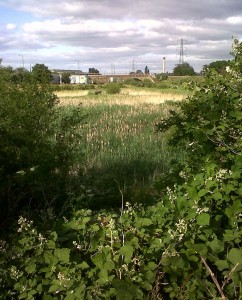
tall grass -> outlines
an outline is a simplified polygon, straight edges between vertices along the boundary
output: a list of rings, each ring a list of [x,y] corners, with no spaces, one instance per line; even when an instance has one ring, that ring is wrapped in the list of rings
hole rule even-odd
[[[107,95],[88,96],[88,95],[78,96],[73,99],[73,94],[68,97],[64,96],[61,100],[63,112],[67,113],[76,106],[67,103],[78,103],[82,110],[82,114],[87,115],[85,122],[80,125],[78,130],[82,137],[81,141],[77,142],[77,159],[80,163],[76,167],[76,172],[82,174],[86,187],[91,191],[92,199],[86,199],[89,207],[93,203],[95,207],[116,206],[120,198],[118,191],[121,187],[127,199],[126,200],[131,202],[142,201],[146,202],[153,197],[150,192],[155,179],[159,176],[164,176],[169,172],[172,160],[183,160],[184,154],[183,150],[181,149],[174,152],[167,146],[165,136],[159,133],[155,132],[155,125],[160,119],[168,114],[171,107],[175,105],[174,102],[164,102],[164,95],[158,94],[146,94],[141,92],[137,95],[117,95],[113,96]],[[154,99],[149,102],[148,99]]]

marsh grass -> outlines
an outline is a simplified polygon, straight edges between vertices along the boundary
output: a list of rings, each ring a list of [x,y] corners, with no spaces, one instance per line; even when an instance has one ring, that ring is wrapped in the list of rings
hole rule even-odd
[[[80,124],[78,130],[81,134],[82,140],[77,142],[77,163],[75,172],[79,174],[83,177],[84,184],[91,193],[87,197],[86,202],[89,207],[93,205],[93,208],[100,208],[119,205],[120,197],[119,190],[121,186],[127,201],[132,202],[146,202],[153,201],[154,196],[151,188],[157,177],[164,176],[169,172],[172,160],[183,160],[184,154],[182,150],[173,151],[167,146],[165,136],[159,133],[155,132],[155,124],[161,120],[161,118],[167,116],[171,107],[175,105],[174,99],[179,100],[184,99],[184,95],[172,94],[163,94],[158,92],[131,90],[124,90],[130,94],[110,95],[103,94],[99,95],[77,95],[69,94],[69,98],[65,92],[58,93],[60,98],[60,104],[65,112],[73,109],[74,105],[78,105],[82,109],[82,113],[87,116],[84,123]]]
[[[186,98],[188,94],[184,92],[179,92],[172,90],[157,90],[134,88],[122,88],[119,95],[109,95],[102,91],[102,93],[97,95],[89,94],[88,95],[88,91],[74,91],[76,90],[60,91],[56,92],[56,94],[60,100],[60,105],[76,105],[81,104],[84,106],[90,106],[107,104],[114,105],[132,105],[155,104],[159,104],[164,103],[168,101],[180,101]]]

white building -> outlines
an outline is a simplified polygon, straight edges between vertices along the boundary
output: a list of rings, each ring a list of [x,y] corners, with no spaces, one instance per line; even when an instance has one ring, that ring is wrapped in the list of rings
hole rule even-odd
[[[71,75],[70,78],[70,83],[73,84],[88,84],[89,82],[89,80],[88,75],[78,75],[74,74],[76,75]]]

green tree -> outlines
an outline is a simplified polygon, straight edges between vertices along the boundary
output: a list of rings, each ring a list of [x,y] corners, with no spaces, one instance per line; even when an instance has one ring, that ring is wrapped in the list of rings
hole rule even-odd
[[[0,81],[14,82],[15,72],[14,74],[14,69],[10,66],[8,67],[0,67]]]
[[[242,77],[241,79],[240,67],[242,60],[242,45],[240,42],[234,49],[233,54],[236,58],[231,63],[225,74],[219,74],[213,69],[207,69],[203,81],[194,88],[195,92],[193,96],[186,101],[180,102],[178,110],[171,111],[171,115],[168,119],[164,119],[158,126],[159,130],[164,131],[171,127],[173,133],[169,144],[186,148],[188,155],[187,163],[191,169],[199,171],[209,160],[217,165],[225,167],[230,166],[235,157],[233,153],[241,153],[242,143],[241,144],[240,134],[242,130],[241,125],[241,116],[242,112],[241,107]]]
[[[234,57],[225,73],[221,74],[213,69],[207,69],[202,82],[194,88],[195,93],[185,101],[179,104],[179,109],[171,111],[169,117],[162,120],[157,128],[162,132],[169,130],[169,144],[175,147],[186,149],[187,155],[183,166],[176,165],[167,181],[162,178],[160,183],[167,192],[167,202],[162,205],[166,208],[169,203],[174,203],[173,216],[177,210],[179,222],[183,217],[197,223],[196,234],[190,232],[187,240],[182,243],[181,248],[176,248],[177,253],[187,253],[188,257],[193,253],[200,253],[197,259],[198,264],[191,265],[193,269],[192,274],[202,266],[210,273],[210,283],[213,280],[221,299],[238,299],[241,294],[241,275],[242,257],[241,247],[242,235],[241,214],[242,210],[241,201],[242,183],[241,179],[242,173],[242,125],[241,121],[242,111],[241,103],[242,81],[241,71],[242,57],[242,43],[237,41],[234,45],[232,53]],[[178,269],[174,268],[174,274],[178,274]],[[231,280],[229,284],[226,279],[228,275]],[[195,226],[191,225],[191,230],[195,230]],[[207,298],[203,296],[199,299]]]
[[[72,75],[68,72],[64,72],[61,77],[61,82],[65,84],[70,84],[71,80],[70,75]]]
[[[48,68],[48,67],[43,64],[36,64],[32,69],[32,75],[33,79],[37,81],[39,83],[48,83],[52,80],[52,76],[51,72]]]
[[[30,75],[29,71],[24,68],[21,67],[14,70],[14,77],[13,79],[15,83],[19,83],[27,80],[29,81],[30,79]]]
[[[225,60],[221,60],[219,61],[215,61],[207,65],[204,65],[203,68],[203,72],[206,72],[206,69],[213,69],[217,71],[218,73],[225,74],[226,72],[226,67],[230,66],[230,61]]]
[[[74,149],[73,144],[77,140],[77,136],[73,127],[82,120],[82,115],[79,107],[68,111],[68,115],[63,115],[62,108],[57,106],[58,101],[56,97],[52,92],[50,86],[46,84],[42,85],[37,82],[20,82],[17,86],[15,83],[0,81],[0,204],[1,208],[0,213],[0,226],[7,218],[11,217],[27,207],[30,209],[38,209],[51,206],[52,208],[61,207],[66,196],[66,189],[68,174],[68,170],[75,156],[73,153]]]
[[[187,63],[181,63],[183,64],[179,64],[174,68],[173,73],[176,76],[184,76],[186,75],[191,76],[195,75],[195,72],[192,66],[191,66]]]
[[[95,68],[89,68],[89,69],[88,73],[93,74],[99,74],[99,70]]]
[[[146,66],[145,69],[144,73],[147,74],[151,73],[150,72],[148,66]]]

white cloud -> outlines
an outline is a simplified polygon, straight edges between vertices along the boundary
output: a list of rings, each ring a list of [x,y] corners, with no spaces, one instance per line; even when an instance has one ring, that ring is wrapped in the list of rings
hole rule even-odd
[[[61,68],[71,65],[74,57],[82,59],[84,65],[102,65],[102,68],[110,66],[110,62],[120,64],[116,69],[123,68],[122,63],[137,60],[141,64],[152,65],[155,71],[160,70],[160,62],[163,56],[167,56],[167,66],[171,70],[178,61],[181,37],[185,40],[184,51],[187,56],[187,60],[199,71],[203,65],[214,59],[228,59],[232,35],[241,37],[242,11],[242,2],[238,0],[203,0],[202,4],[195,0],[182,1],[178,0],[154,0],[150,2],[146,0],[129,1],[125,0],[61,0],[57,1],[51,0],[46,1],[28,0],[0,0],[0,7],[13,8],[15,12],[27,12],[34,16],[35,22],[23,22],[17,26],[9,21],[0,28],[1,46],[0,51],[17,51],[32,59],[34,50],[38,52],[38,59]]]
[[[16,24],[9,23],[6,25],[6,29],[11,30],[15,29],[17,27]]]
[[[242,25],[242,16],[235,16],[227,18],[228,23],[235,25]]]

